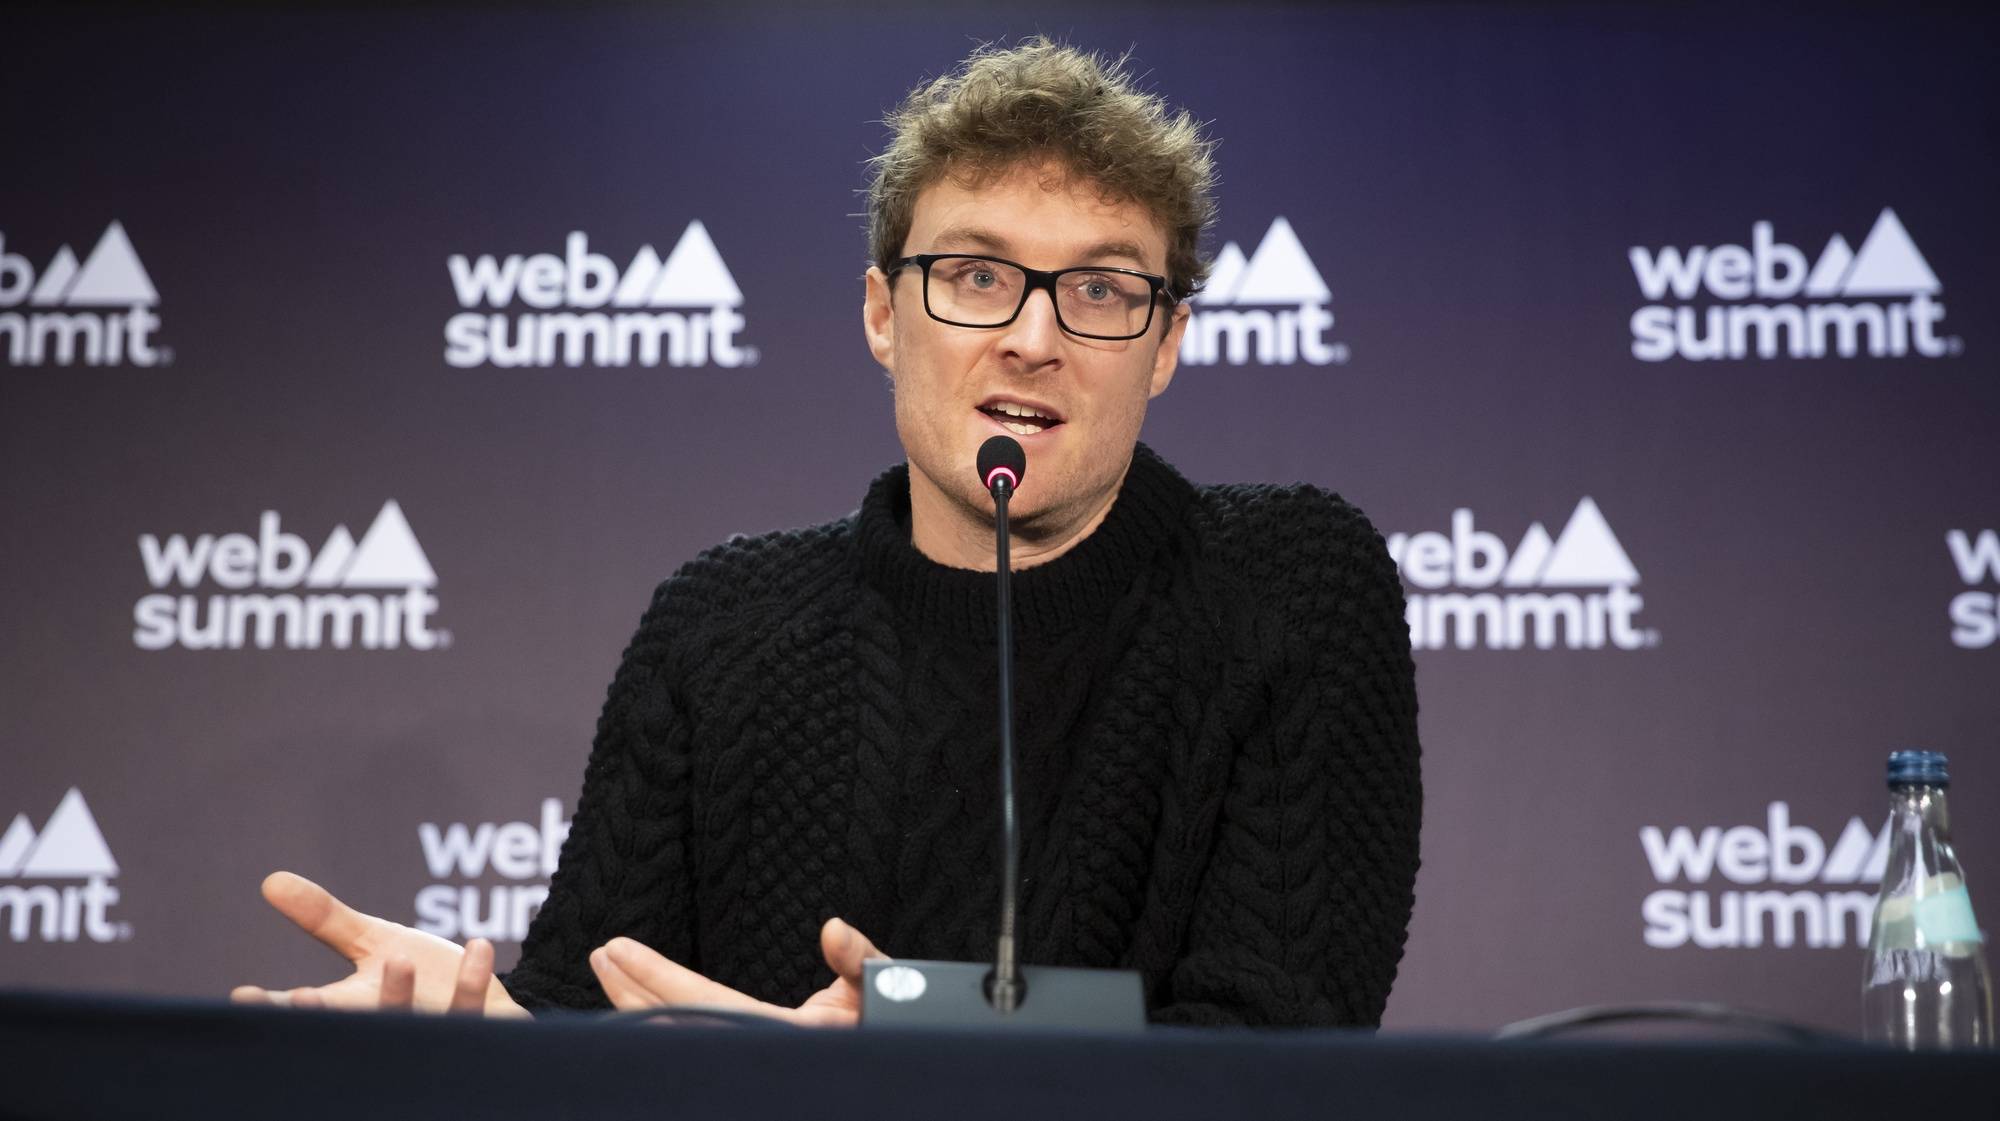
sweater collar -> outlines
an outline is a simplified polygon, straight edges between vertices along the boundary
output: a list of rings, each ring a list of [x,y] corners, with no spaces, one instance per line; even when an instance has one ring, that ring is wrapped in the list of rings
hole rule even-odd
[[[1152,450],[1139,443],[1114,504],[1096,530],[1059,558],[1013,573],[1012,586],[1016,627],[1023,636],[1054,632],[1103,617],[1154,556],[1187,533],[1185,509],[1195,497],[1194,487]],[[903,463],[885,472],[872,483],[858,514],[858,542],[866,580],[903,614],[940,629],[990,637],[994,625],[995,581],[993,573],[941,565],[921,553],[912,542],[908,465]]]

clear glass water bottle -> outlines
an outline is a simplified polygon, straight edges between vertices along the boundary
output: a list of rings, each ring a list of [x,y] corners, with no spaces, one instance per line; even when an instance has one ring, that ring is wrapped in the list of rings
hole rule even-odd
[[[1991,978],[1964,878],[1950,841],[1946,794],[1949,781],[1946,756],[1940,752],[1915,750],[1892,752],[1887,765],[1891,799],[1887,861],[1874,916],[1863,987],[1864,1037],[1904,1049],[1990,1047],[1994,1042]]]

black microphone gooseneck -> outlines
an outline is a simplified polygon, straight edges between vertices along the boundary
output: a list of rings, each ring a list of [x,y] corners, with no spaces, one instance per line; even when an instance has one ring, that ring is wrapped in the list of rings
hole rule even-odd
[[[1018,442],[1007,436],[993,436],[980,447],[977,459],[978,473],[995,500],[1000,768],[1001,778],[1002,869],[999,930],[991,997],[995,1009],[1005,1015],[1017,1009],[1022,991],[1018,970],[1016,939],[1019,873],[1019,830],[1016,804],[1013,723],[1013,662],[1010,593],[1010,538],[1007,504],[1025,472],[1025,453]]]
[[[978,1027],[1018,1031],[1081,1029],[1136,1033],[1146,1028],[1143,982],[1137,971],[1018,964],[1016,935],[1020,877],[1019,838],[1013,729],[1013,670],[1009,502],[1025,475],[1026,456],[1019,442],[1006,436],[993,436],[979,448],[977,462],[980,479],[995,501],[1002,868],[998,944],[991,963],[876,958],[863,963],[860,1017],[861,1025],[905,1028]]]

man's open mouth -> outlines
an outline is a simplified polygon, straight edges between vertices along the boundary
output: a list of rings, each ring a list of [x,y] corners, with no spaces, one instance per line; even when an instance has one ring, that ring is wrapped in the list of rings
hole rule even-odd
[[[1061,425],[1063,421],[1046,410],[1010,401],[1002,400],[980,406],[979,410],[1016,435],[1025,436],[1037,434]]]

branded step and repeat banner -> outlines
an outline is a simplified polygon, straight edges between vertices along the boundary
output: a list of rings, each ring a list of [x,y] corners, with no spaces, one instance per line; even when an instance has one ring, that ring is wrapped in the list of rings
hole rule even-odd
[[[726,536],[839,518],[898,454],[886,384],[860,339],[863,187],[886,109],[981,41],[1044,32],[1117,54],[1219,137],[1222,215],[1173,388],[1155,403],[1145,437],[1194,481],[1313,481],[1367,511],[1404,575],[1419,676],[1426,798],[1417,910],[1388,1025],[1477,1030],[1570,1005],[1707,998],[1852,1031],[1872,898],[1884,859],[1884,753],[1908,745],[1951,752],[1958,843],[1981,916],[2000,915],[2000,276],[2000,124],[1990,25],[1904,6],[1771,15],[1674,7],[1130,8],[1089,14],[1032,3],[1010,14],[856,9],[57,13],[9,16],[0,266],[0,984],[217,996],[234,984],[328,981],[340,968],[258,899],[266,871],[297,869],[367,910],[453,938],[490,936],[510,961],[556,864],[606,683],[656,581]]]

